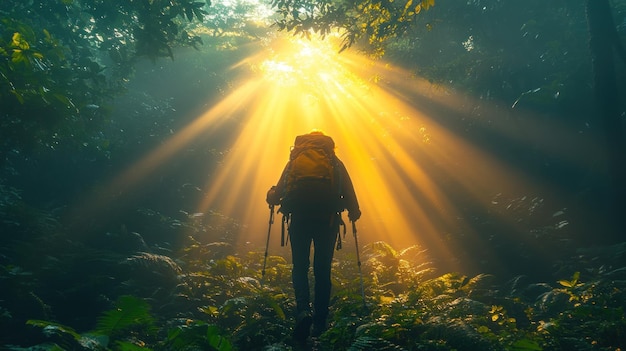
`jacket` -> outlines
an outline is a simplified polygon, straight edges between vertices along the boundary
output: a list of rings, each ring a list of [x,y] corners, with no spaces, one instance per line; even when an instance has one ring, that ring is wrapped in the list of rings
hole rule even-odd
[[[335,166],[338,173],[340,183],[339,206],[339,212],[340,212],[347,208],[350,220],[355,221],[359,218],[361,214],[358,201],[356,195],[351,179],[344,164],[339,158],[335,156]],[[289,163],[287,163],[282,172],[279,180],[276,186],[272,186],[268,192],[266,200],[270,205],[281,205],[285,191],[286,180],[289,167]]]

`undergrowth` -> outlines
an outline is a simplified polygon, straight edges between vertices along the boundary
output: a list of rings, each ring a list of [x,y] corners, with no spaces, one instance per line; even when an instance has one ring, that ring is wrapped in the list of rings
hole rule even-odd
[[[182,221],[160,216],[157,224],[173,235],[184,233],[188,238],[176,249],[137,240],[138,233],[129,233],[125,228],[105,234],[108,239],[123,238],[124,249],[91,245],[68,239],[63,227],[38,211],[29,212],[16,195],[4,204],[4,228],[19,232],[18,219],[31,216],[46,225],[26,226],[28,232],[16,237],[3,251],[0,269],[0,326],[3,330],[0,346],[8,350],[298,350],[291,338],[295,306],[291,287],[289,257],[269,255],[265,277],[261,276],[264,253],[257,251],[244,252],[227,241],[202,241],[207,230],[195,220]],[[626,300],[626,244],[579,251],[572,260],[558,267],[558,272],[569,271],[569,275],[547,282],[538,282],[524,275],[505,279],[488,274],[467,275],[455,272],[437,272],[424,249],[416,245],[399,251],[384,242],[367,243],[361,250],[361,272],[358,267],[353,244],[347,239],[342,250],[336,252],[333,270],[333,295],[329,329],[310,344],[310,350],[527,350],[623,350],[626,346],[626,322],[624,315]]]

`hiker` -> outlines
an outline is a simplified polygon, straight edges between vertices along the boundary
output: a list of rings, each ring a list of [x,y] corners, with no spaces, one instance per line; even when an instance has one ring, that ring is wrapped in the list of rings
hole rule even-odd
[[[349,221],[359,220],[361,213],[352,182],[344,165],[335,154],[335,146],[332,138],[319,131],[314,131],[308,134],[297,136],[288,161],[276,186],[272,186],[267,195],[267,202],[271,205],[281,205],[280,210],[288,224],[288,239],[291,245],[293,266],[292,279],[296,302],[296,323],[293,333],[294,340],[303,341],[310,335],[316,337],[325,331],[331,292],[331,266],[335,244],[340,239],[339,230],[342,223],[341,213],[344,209],[348,210]],[[312,310],[310,303],[310,295],[308,273],[310,265],[310,244],[313,243],[314,301]]]

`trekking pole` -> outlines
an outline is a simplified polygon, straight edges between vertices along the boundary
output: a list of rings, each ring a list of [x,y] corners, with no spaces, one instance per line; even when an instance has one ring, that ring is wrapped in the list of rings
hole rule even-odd
[[[356,253],[357,258],[358,270],[360,278],[361,294],[364,308],[365,306],[366,308],[366,302],[365,298],[364,285],[363,276],[361,268],[361,262],[359,252],[359,248],[357,236],[357,231],[355,223],[355,221],[351,221],[352,225],[352,229],[355,241]]]
[[[271,228],[272,225],[274,220],[274,205],[270,205],[269,207],[270,209],[270,213],[268,229],[266,244],[266,246],[264,256],[264,261],[263,265],[262,272],[261,284],[263,284],[264,278],[265,278],[266,266],[268,254],[270,238]]]

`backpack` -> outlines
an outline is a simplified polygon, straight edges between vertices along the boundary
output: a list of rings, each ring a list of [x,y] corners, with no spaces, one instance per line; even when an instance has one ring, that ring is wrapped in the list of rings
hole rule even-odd
[[[340,178],[337,165],[337,160],[334,150],[334,142],[331,137],[318,133],[297,136],[290,153],[290,160],[287,166],[286,171],[283,198],[280,211],[284,213],[300,212],[305,213],[314,213],[335,212],[339,210],[340,196]]]

